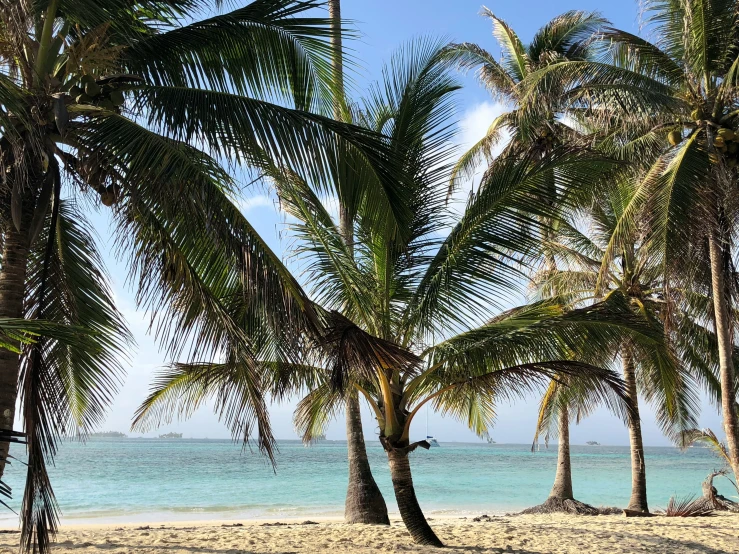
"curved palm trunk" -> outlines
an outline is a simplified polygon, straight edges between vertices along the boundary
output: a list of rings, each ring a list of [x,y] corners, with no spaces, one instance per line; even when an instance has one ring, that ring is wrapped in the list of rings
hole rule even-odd
[[[29,242],[27,229],[21,225],[21,231],[16,230],[14,224],[10,223],[6,225],[2,268],[0,272],[0,317],[15,318],[22,318],[24,314],[23,309],[26,275],[29,253]],[[19,368],[19,355],[6,349],[0,349],[0,429],[12,429],[14,424]],[[0,443],[0,478],[3,475],[9,449],[9,443]]]
[[[368,460],[363,434],[359,400],[356,392],[346,400],[346,418],[349,470],[349,479],[345,504],[345,519],[347,523],[380,524],[390,525],[386,504],[382,495],[373,477]]]
[[[709,248],[712,278],[712,294],[713,298],[715,327],[718,345],[722,398],[722,405],[723,421],[731,467],[735,475],[739,475],[739,416],[735,407],[736,399],[735,380],[732,355],[733,347],[733,333],[730,316],[730,308],[726,288],[725,272],[727,265],[727,256],[724,248],[720,241],[720,236],[717,230],[713,229],[709,239]]]
[[[632,408],[628,416],[632,473],[632,486],[631,497],[627,509],[648,513],[648,508],[646,482],[646,469],[639,411],[635,371],[633,360],[627,348],[624,348],[622,354],[623,373],[626,386],[626,393]]]
[[[560,412],[558,424],[559,431],[558,446],[558,464],[554,483],[550,493],[550,498],[554,498],[564,500],[570,500],[574,499],[573,493],[572,480],[570,450],[569,425],[569,415],[567,407],[563,407]]]
[[[397,503],[402,519],[412,538],[418,544],[440,547],[444,546],[428,524],[415,495],[408,454],[404,449],[391,449],[387,451],[392,481]]]

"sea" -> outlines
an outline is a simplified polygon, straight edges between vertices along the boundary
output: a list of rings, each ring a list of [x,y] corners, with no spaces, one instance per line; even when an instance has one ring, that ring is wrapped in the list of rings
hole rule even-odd
[[[247,519],[314,518],[342,516],[347,484],[347,450],[345,441],[323,441],[306,448],[300,441],[279,441],[275,467],[259,453],[227,440],[165,439],[126,439],[91,439],[84,443],[70,441],[62,444],[50,473],[64,523],[153,522],[216,519],[230,520]],[[427,516],[466,516],[512,512],[544,502],[551,487],[556,467],[556,447],[532,452],[529,445],[442,443],[440,447],[411,453],[412,472],[419,501]],[[573,481],[576,498],[596,506],[626,506],[630,492],[630,460],[627,446],[572,446]],[[685,451],[667,447],[645,448],[650,508],[664,507],[671,497],[701,496],[701,482],[713,469],[722,467],[719,460],[706,448],[691,448]],[[385,453],[378,442],[366,443],[372,471],[388,503],[389,512],[397,514]],[[13,489],[12,509],[19,510],[26,468],[16,460],[3,478]],[[17,516],[0,505],[0,525],[16,525]],[[718,491],[730,497],[732,489],[727,480],[716,479]]]

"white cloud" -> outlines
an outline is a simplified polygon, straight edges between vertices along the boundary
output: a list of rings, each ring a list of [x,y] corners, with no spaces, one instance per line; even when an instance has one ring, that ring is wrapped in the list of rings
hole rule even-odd
[[[265,194],[259,194],[245,199],[240,199],[238,205],[243,212],[247,212],[253,209],[263,207],[268,207],[276,210],[276,200]]]
[[[503,103],[497,102],[485,101],[469,107],[462,116],[459,123],[459,132],[457,136],[460,156],[468,150],[486,135],[488,129],[494,120],[503,113],[510,111],[510,107]],[[465,204],[474,183],[476,189],[486,164],[482,161],[473,178],[461,184],[453,196],[451,202],[461,209]],[[500,154],[507,141],[507,136],[494,149],[494,155]]]

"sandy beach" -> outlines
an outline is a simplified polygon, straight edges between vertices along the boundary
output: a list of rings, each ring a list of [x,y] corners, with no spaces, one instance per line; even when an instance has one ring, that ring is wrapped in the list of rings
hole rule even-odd
[[[561,515],[531,516],[497,516],[482,522],[456,518],[430,521],[438,535],[455,552],[542,554],[613,554],[641,552],[673,554],[692,553],[719,554],[739,552],[739,516],[722,515],[706,518],[626,518],[619,516],[576,517]],[[414,545],[400,520],[395,519],[390,527],[351,525],[326,520],[310,523],[301,521],[201,522],[150,524],[62,526],[54,548],[56,553],[146,553],[165,552],[173,554],[202,552],[206,554],[328,552],[424,552],[436,549]],[[0,537],[0,554],[16,554],[18,533],[5,531]]]

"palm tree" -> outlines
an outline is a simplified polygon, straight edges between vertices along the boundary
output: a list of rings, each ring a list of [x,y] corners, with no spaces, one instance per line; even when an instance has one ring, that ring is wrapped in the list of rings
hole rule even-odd
[[[607,21],[594,12],[570,11],[556,17],[537,31],[530,44],[525,45],[509,25],[484,6],[482,15],[491,19],[495,36],[502,53],[501,61],[479,45],[470,43],[450,44],[444,53],[464,71],[476,69],[479,81],[491,94],[493,98],[511,109],[499,116],[490,124],[485,136],[460,157],[452,173],[452,185],[470,177],[483,160],[492,161],[497,146],[505,140],[504,155],[515,155],[535,152],[544,157],[557,145],[565,143],[572,145],[582,142],[579,131],[570,127],[567,120],[562,119],[563,112],[561,103],[555,91],[547,95],[538,95],[536,103],[525,104],[521,101],[526,90],[521,86],[530,74],[551,64],[565,60],[587,59],[591,54],[592,37]]]
[[[495,150],[502,140],[508,139],[501,156],[524,156],[545,159],[561,147],[575,148],[587,146],[587,136],[564,117],[563,106],[555,89],[546,95],[538,95],[536,103],[525,104],[522,100],[525,90],[522,85],[532,73],[551,64],[564,60],[589,59],[593,35],[607,22],[595,12],[571,11],[556,17],[537,31],[530,44],[524,45],[511,26],[484,7],[482,14],[492,20],[494,34],[502,53],[501,62],[479,45],[467,43],[450,45],[445,53],[464,70],[477,69],[477,75],[482,85],[490,91],[494,98],[511,108],[492,122],[485,136],[460,157],[452,173],[452,187],[461,180],[470,178],[483,159],[489,162],[488,171],[495,171],[493,160]],[[561,408],[558,412],[558,461],[556,479],[548,500],[543,506],[530,509],[550,511],[558,509],[590,513],[592,508],[575,500],[573,496],[569,440],[569,413],[566,405],[561,403]],[[551,173],[545,196],[554,207],[570,203],[559,197],[556,169]],[[555,256],[546,246],[546,239],[539,251],[543,259],[543,274],[554,273],[557,269]],[[557,390],[568,390],[572,387],[562,387],[561,378],[552,382],[548,398],[553,399]],[[543,222],[547,228],[552,227],[553,220]]]
[[[345,401],[347,391],[357,390],[371,405],[380,429],[380,439],[388,455],[396,497],[405,524],[416,543],[441,545],[424,517],[414,491],[408,454],[426,441],[411,442],[410,425],[421,408],[430,402],[443,412],[463,419],[479,434],[484,436],[495,415],[495,403],[502,397],[524,393],[558,374],[586,380],[609,401],[623,394],[620,380],[610,372],[572,359],[572,353],[597,347],[612,348],[622,330],[602,323],[624,313],[620,299],[566,314],[555,302],[544,302],[528,310],[526,318],[506,315],[490,320],[496,305],[489,300],[509,293],[521,277],[513,247],[533,248],[538,239],[541,218],[551,204],[537,201],[555,164],[564,187],[595,179],[604,162],[598,157],[557,152],[549,159],[509,160],[490,174],[460,219],[446,204],[443,184],[449,181],[452,95],[458,86],[447,76],[440,44],[429,41],[406,47],[384,72],[385,83],[374,88],[362,110],[355,110],[356,119],[388,136],[391,147],[403,153],[406,173],[411,175],[406,207],[413,217],[406,226],[376,226],[372,205],[360,203],[356,212],[353,249],[346,244],[341,230],[310,185],[298,173],[274,166],[269,170],[284,209],[298,222],[291,226],[295,239],[294,255],[305,260],[306,277],[313,290],[317,311],[328,321],[326,334],[310,342],[302,364],[284,364],[265,343],[263,367],[276,397],[304,388],[311,390],[299,405],[294,418],[306,441],[319,434]],[[207,396],[216,395],[218,412],[233,413],[219,402],[240,388],[238,375],[229,364],[179,365],[166,368],[137,414],[136,428],[146,428],[176,414],[189,415]],[[628,331],[655,346],[661,339],[636,326]],[[451,232],[444,238],[438,232],[452,223]]]
[[[639,412],[638,392],[649,402],[656,405],[658,420],[665,433],[676,440],[682,431],[694,426],[699,403],[696,396],[694,375],[709,381],[714,373],[704,364],[693,364],[694,359],[710,360],[710,349],[703,349],[704,341],[697,337],[709,338],[711,332],[691,320],[689,308],[679,302],[680,298],[666,290],[659,252],[654,252],[641,240],[645,233],[643,228],[632,229],[635,233],[621,236],[617,257],[607,264],[603,261],[604,249],[610,244],[618,222],[634,193],[633,172],[618,175],[601,189],[600,196],[580,217],[570,222],[562,221],[547,247],[558,260],[559,269],[545,273],[539,283],[539,294],[545,297],[555,296],[575,308],[600,300],[616,290],[627,299],[633,311],[640,314],[666,335],[674,351],[675,364],[658,364],[659,360],[636,357],[628,342],[620,346],[620,358],[630,406],[628,424],[631,450],[632,478],[631,499],[626,509],[647,512],[646,470]],[[557,409],[557,391],[553,388],[543,402],[540,430],[546,428],[552,411]],[[574,399],[578,419],[587,414],[593,407],[586,393]],[[566,403],[559,400],[560,407],[567,409]],[[588,233],[580,231],[588,223]],[[600,279],[603,270],[607,275]]]
[[[372,475],[366,450],[358,393],[347,394],[345,410],[349,474],[345,507],[345,522],[350,523],[381,524],[389,525],[389,519],[385,500]],[[333,81],[336,91],[333,106],[334,119],[341,121],[347,120],[348,115],[345,97],[343,67],[343,52],[340,29],[341,21],[341,0],[328,0],[329,15],[335,28],[332,38],[333,51],[332,56]],[[336,175],[343,177],[344,183],[333,182],[339,205],[340,226],[344,242],[351,253],[353,249],[353,222],[352,203],[344,192],[359,181],[344,171]]]
[[[444,411],[465,418],[475,431],[484,435],[506,375],[511,371],[530,385],[543,376],[562,378],[576,367],[586,367],[570,360],[573,354],[587,350],[572,337],[569,350],[559,343],[556,360],[553,351],[520,352],[508,359],[502,352],[522,339],[517,334],[537,333],[536,321],[564,316],[560,305],[539,305],[501,316],[482,326],[427,348],[420,346],[448,333],[447,324],[469,328],[481,313],[480,295],[497,292],[500,285],[510,286],[511,268],[497,256],[509,256],[513,243],[523,250],[535,234],[542,218],[528,219],[520,214],[525,201],[527,210],[538,210],[531,193],[539,197],[554,170],[564,183],[587,182],[595,174],[574,176],[571,153],[553,152],[549,160],[538,156],[520,161],[508,156],[488,174],[478,196],[473,197],[464,216],[445,241],[439,242],[434,218],[448,218],[441,207],[443,201],[433,181],[444,182],[447,136],[429,124],[448,120],[430,111],[424,126],[424,110],[417,91],[431,91],[425,71],[411,71],[397,61],[386,73],[385,95],[376,92],[373,103],[365,109],[368,125],[386,130],[400,144],[411,144],[409,166],[417,169],[413,203],[415,217],[407,242],[363,224],[359,210],[357,250],[351,254],[338,246],[339,233],[330,215],[299,177],[277,174],[275,179],[284,208],[300,222],[293,227],[299,239],[298,255],[308,257],[308,281],[314,284],[314,297],[326,308],[338,307],[350,321],[332,339],[339,353],[328,357],[334,370],[301,403],[296,414],[296,425],[303,430],[305,441],[321,433],[340,396],[328,385],[337,372],[348,370],[338,362],[347,356],[343,335],[360,330],[419,353],[427,369],[418,374],[414,364],[398,367],[379,356],[360,376],[342,376],[337,380],[353,382],[374,409],[380,429],[380,439],[387,452],[401,516],[417,543],[439,544],[425,521],[412,488],[408,454],[424,442],[410,443],[410,423],[423,405],[432,400]],[[587,381],[604,401],[617,408],[618,402],[600,380]],[[571,314],[566,325],[584,324],[581,312]],[[439,305],[437,295],[446,295],[447,289],[454,305]],[[537,215],[551,214],[551,202],[542,202]],[[586,159],[591,171],[599,167],[601,160]],[[512,229],[512,221],[526,222],[525,229]],[[427,159],[435,159],[436,172],[428,170]],[[496,337],[486,344],[486,333]],[[502,357],[492,362],[484,355]],[[492,263],[488,276],[482,269]],[[513,191],[512,181],[522,188]],[[412,51],[406,56],[415,62]]]
[[[12,429],[19,386],[24,428],[28,439],[29,469],[23,512],[23,545],[46,551],[57,521],[56,505],[44,467],[61,434],[74,431],[83,435],[97,422],[115,389],[121,354],[131,340],[113,303],[103,269],[82,212],[85,205],[110,207],[118,251],[130,259],[131,282],[137,284],[139,304],[162,316],[154,329],[170,357],[226,354],[251,366],[251,384],[242,400],[252,408],[238,432],[257,424],[260,448],[270,455],[273,444],[265,405],[242,320],[236,325],[225,292],[249,297],[249,310],[241,314],[250,324],[279,330],[284,349],[291,348],[291,340],[319,324],[308,300],[286,270],[232,203],[238,188],[220,160],[246,166],[271,155],[277,163],[306,172],[318,186],[327,181],[332,151],[351,152],[357,166],[374,175],[380,186],[356,194],[372,200],[391,221],[396,169],[376,135],[308,112],[331,109],[330,39],[335,33],[327,19],[303,14],[322,3],[311,0],[258,0],[232,11],[197,20],[212,3],[196,0],[48,0],[5,3],[0,18],[0,163],[4,172],[0,204],[3,255],[0,273],[0,318],[34,318],[79,326],[94,338],[67,345],[55,339],[35,341],[21,356],[11,350],[0,350],[0,429]],[[0,478],[7,458],[8,441],[0,441]]]
[[[636,158],[650,166],[619,221],[610,244],[605,249],[604,263],[612,263],[620,237],[637,227],[638,216],[648,205],[648,239],[654,250],[660,249],[667,281],[699,292],[711,299],[710,317],[715,329],[719,362],[724,428],[732,470],[739,471],[739,415],[736,408],[736,376],[731,316],[736,290],[733,277],[733,239],[736,229],[737,213],[732,190],[737,180],[735,140],[739,113],[738,2],[718,0],[687,0],[679,2],[651,0],[645,2],[646,26],[658,39],[655,43],[613,28],[603,34],[604,57],[600,60],[556,63],[529,77],[525,101],[532,102],[541,91],[557,90],[574,110],[583,111],[609,126],[614,141],[626,144]]]

